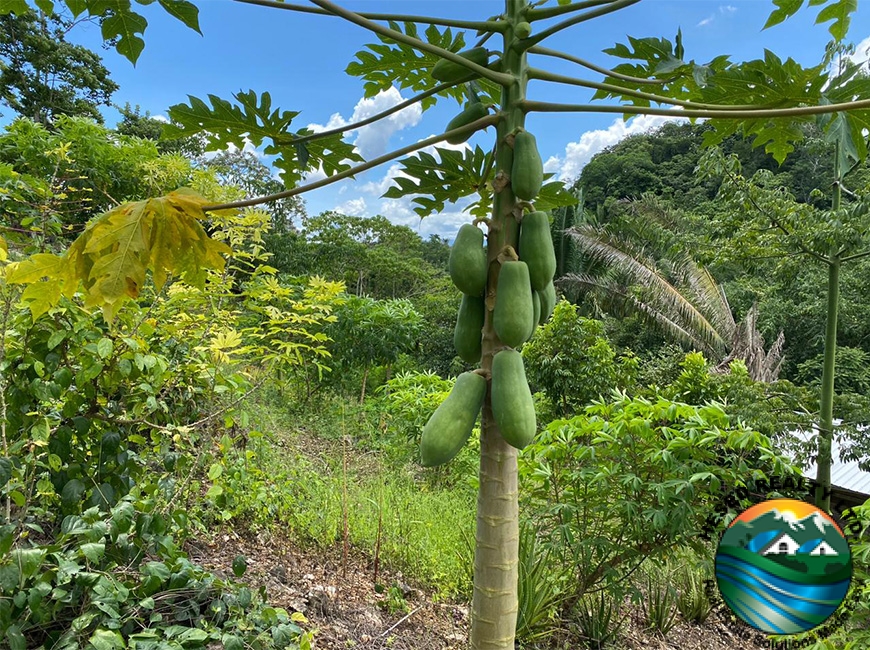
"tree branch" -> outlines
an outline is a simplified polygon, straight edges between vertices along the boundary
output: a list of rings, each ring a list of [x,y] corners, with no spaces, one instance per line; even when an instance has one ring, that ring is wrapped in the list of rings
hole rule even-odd
[[[629,89],[614,85],[566,76],[535,68],[529,68],[529,78],[534,79],[583,87],[611,92],[617,92],[624,95],[662,104],[685,107],[686,108],[723,110],[753,110],[763,108],[762,106],[752,105],[720,105],[700,103],[675,99],[664,96]]]
[[[371,20],[420,23],[480,31],[501,32],[505,29],[505,23],[498,21],[469,21],[427,16],[361,12],[356,15]],[[273,0],[234,0],[241,3],[312,14],[328,16],[337,16],[334,12],[320,8],[294,4]]]
[[[660,85],[666,83],[672,79],[645,79],[624,74],[615,71],[595,64],[587,60],[560,51],[538,46],[533,46],[527,50],[528,53],[554,57],[559,58],[575,63],[606,76],[625,81],[634,83],[643,84]]]
[[[765,217],[778,229],[787,237],[792,238],[792,232],[785,227],[781,222],[770,213],[761,207],[751,194],[751,192],[747,192],[746,195],[756,211]],[[796,245],[802,252],[826,264],[831,265],[831,260],[807,247],[797,240]],[[734,174],[729,174],[733,182],[734,178]]]
[[[870,250],[858,253],[841,258],[840,262],[846,262],[865,257],[870,256]]]
[[[473,74],[456,82],[444,83],[402,102],[382,112],[360,121],[340,127],[323,131],[300,137],[287,139],[279,137],[274,139],[276,145],[294,145],[354,130],[378,121],[438,93],[476,78]]]
[[[526,49],[535,45],[544,40],[550,36],[576,24],[618,11],[632,5],[637,4],[641,0],[616,0],[600,8],[572,17],[554,25],[525,40],[521,45]]]
[[[566,5],[555,6],[543,8],[531,8],[526,11],[526,17],[529,22],[557,17],[566,14],[603,5],[612,4],[616,0],[587,0],[582,2],[578,2]]]
[[[334,15],[398,42],[404,43],[421,51],[430,53],[460,65],[497,84],[504,86],[511,85],[515,80],[512,75],[495,71],[476,64],[448,50],[425,42],[396,30],[378,24],[367,19],[356,13],[339,6],[330,0],[312,0],[310,1]]]
[[[223,204],[204,206],[203,211],[213,211],[248,207],[286,198],[326,186],[418,150],[443,141],[450,137],[471,133],[495,124],[503,118],[497,114],[487,116],[467,125],[421,141],[394,151],[321,180],[274,194],[256,198]]]
[[[769,109],[753,109],[749,107],[742,109],[691,109],[675,110],[663,108],[631,106],[588,104],[568,104],[523,100],[520,105],[527,112],[589,112],[612,113],[627,115],[656,115],[673,117],[723,119],[748,119],[803,116],[826,114],[866,108],[870,108],[870,98],[859,101],[825,105]]]

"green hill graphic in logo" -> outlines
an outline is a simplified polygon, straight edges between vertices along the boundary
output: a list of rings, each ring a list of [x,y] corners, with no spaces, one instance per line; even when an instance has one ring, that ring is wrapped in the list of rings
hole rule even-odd
[[[719,590],[728,606],[747,623],[767,633],[788,634],[807,631],[819,625],[832,615],[845,597],[851,581],[852,566],[850,549],[840,529],[828,515],[810,504],[790,499],[776,499],[751,507],[734,520],[721,539],[716,556],[716,577]]]

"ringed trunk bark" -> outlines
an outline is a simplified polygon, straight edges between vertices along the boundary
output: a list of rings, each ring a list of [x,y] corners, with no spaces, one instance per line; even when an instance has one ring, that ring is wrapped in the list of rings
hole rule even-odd
[[[513,650],[518,606],[517,592],[519,539],[517,450],[504,441],[493,418],[489,389],[482,412],[480,465],[474,569],[474,586],[471,617],[470,647],[476,650]],[[487,373],[491,372],[493,355],[504,346],[498,339],[493,328],[492,314],[500,265],[496,258],[505,246],[517,248],[519,224],[513,214],[517,202],[508,183],[495,193],[487,240],[487,255],[489,266],[481,366]],[[503,88],[501,110],[505,118],[497,126],[496,162],[495,167],[497,188],[509,176],[514,152],[507,142],[509,133],[524,124],[524,114],[518,104],[523,98],[526,84],[525,54],[511,48],[515,41],[512,26],[504,34],[503,71],[514,74],[517,80],[512,86]],[[506,0],[506,16],[512,25],[520,21],[525,0]]]

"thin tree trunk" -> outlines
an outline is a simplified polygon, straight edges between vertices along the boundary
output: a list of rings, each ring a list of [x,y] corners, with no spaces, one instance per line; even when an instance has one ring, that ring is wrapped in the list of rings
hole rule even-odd
[[[493,418],[491,406],[491,395],[488,389],[482,414],[479,484],[470,643],[473,650],[513,650],[518,604],[517,592],[519,539],[517,451],[504,441]],[[485,323],[483,332],[482,369],[491,373],[493,354],[503,346],[495,334],[492,318],[499,265],[496,258],[505,246],[517,247],[518,225],[513,213],[516,201],[509,184],[495,194],[492,217],[487,238],[489,269]],[[514,151],[506,143],[506,138],[515,128],[524,125],[524,115],[517,103],[525,97],[525,56],[509,47],[513,40],[513,31],[510,27],[504,34],[504,49],[503,70],[515,74],[521,81],[509,88],[503,88],[501,108],[506,118],[497,126],[496,184],[510,174]],[[520,21],[520,11],[526,0],[506,0],[506,16],[513,25]]]
[[[840,260],[834,257],[829,264],[827,298],[827,315],[820,406],[820,415],[819,426],[815,505],[826,512],[830,512],[830,502],[833,426],[833,406],[837,334]]]
[[[830,504],[833,426],[833,402],[835,382],[835,365],[837,337],[839,286],[839,273],[841,261],[837,255],[832,253],[829,259],[827,297],[827,311],[823,369],[821,386],[817,465],[815,505],[826,512],[830,512]],[[836,211],[841,207],[842,195],[841,185],[842,181],[842,173],[840,159],[839,143],[836,144],[834,156],[834,172],[835,180],[832,199],[832,210]]]

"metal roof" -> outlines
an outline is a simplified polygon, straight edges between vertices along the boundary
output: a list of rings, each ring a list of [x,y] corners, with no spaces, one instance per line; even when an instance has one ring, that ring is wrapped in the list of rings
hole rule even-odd
[[[857,461],[844,462],[840,460],[839,445],[835,436],[832,443],[832,454],[831,481],[832,485],[847,490],[865,495],[870,499],[870,472],[866,472],[860,469]],[[816,478],[817,466],[815,462],[810,462],[803,467],[803,476],[814,480]],[[807,440],[817,432],[802,432],[795,432],[795,434]]]

